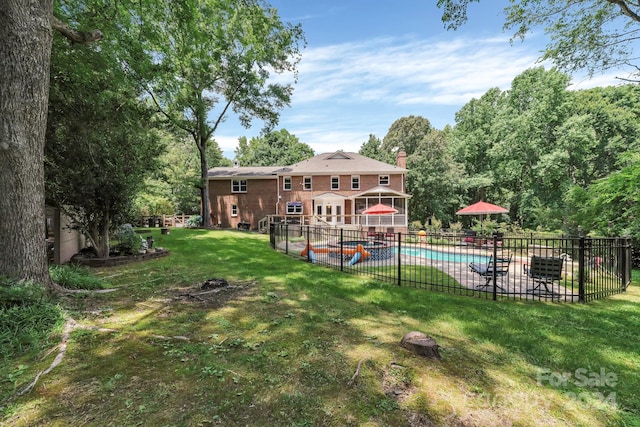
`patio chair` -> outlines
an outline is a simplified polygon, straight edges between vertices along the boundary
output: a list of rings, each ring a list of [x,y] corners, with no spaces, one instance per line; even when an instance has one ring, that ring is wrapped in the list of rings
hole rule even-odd
[[[510,253],[507,257],[495,257],[491,256],[488,263],[477,263],[473,262],[468,265],[472,272],[476,273],[486,279],[485,284],[476,286],[476,289],[481,290],[485,290],[491,286],[491,282],[494,278],[503,277],[508,274],[512,256]],[[506,289],[496,283],[495,286],[506,293]]]
[[[537,290],[541,294],[540,286],[544,286],[546,294],[552,295],[557,294],[549,289],[548,285],[552,285],[556,281],[560,281],[562,277],[563,264],[564,258],[558,257],[544,257],[533,255],[529,265],[524,264],[524,271],[527,277],[531,278],[535,285],[532,289],[527,289],[527,293],[533,293]]]
[[[388,239],[392,240],[395,238],[395,234],[394,227],[387,227],[386,233],[385,234],[385,238]]]
[[[367,234],[367,238],[370,239],[375,239],[377,235],[376,234],[376,227],[374,226],[369,226],[368,229]]]

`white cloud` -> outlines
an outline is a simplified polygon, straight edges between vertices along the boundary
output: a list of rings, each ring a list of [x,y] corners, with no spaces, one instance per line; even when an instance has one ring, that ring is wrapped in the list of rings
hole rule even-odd
[[[454,113],[473,98],[478,98],[491,88],[509,89],[513,79],[528,68],[547,64],[538,63],[538,51],[530,38],[528,43],[511,45],[505,36],[478,39],[454,37],[432,39],[402,38],[383,38],[305,49],[299,68],[299,80],[295,87],[291,107],[282,112],[279,128],[285,128],[312,147],[317,152],[340,150],[357,151],[371,133],[382,139],[392,122],[410,114],[426,116],[437,128],[453,123]],[[260,132],[258,126],[250,131],[240,128],[238,137],[217,136],[216,139],[224,151],[232,151],[236,146],[239,135],[255,136]],[[585,81],[578,80],[576,87],[581,89],[616,83],[610,74]],[[444,123],[433,123],[434,117]]]

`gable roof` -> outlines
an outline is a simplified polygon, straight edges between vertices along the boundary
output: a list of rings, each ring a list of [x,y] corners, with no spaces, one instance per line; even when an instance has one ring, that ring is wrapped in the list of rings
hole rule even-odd
[[[208,174],[209,179],[220,179],[233,177],[250,178],[256,178],[275,177],[279,175],[328,175],[345,174],[354,175],[363,174],[406,173],[406,169],[379,161],[353,152],[336,151],[332,153],[323,153],[289,166],[253,167],[217,167],[209,169]]]
[[[217,167],[209,169],[208,173],[208,177],[212,179],[221,178],[237,177],[240,178],[260,178],[271,177],[276,178],[278,170],[283,168],[280,166],[275,167]]]
[[[284,167],[278,172],[281,175],[298,175],[339,174],[392,173],[405,173],[406,169],[375,160],[357,153],[338,151],[337,152],[320,154],[292,165]]]

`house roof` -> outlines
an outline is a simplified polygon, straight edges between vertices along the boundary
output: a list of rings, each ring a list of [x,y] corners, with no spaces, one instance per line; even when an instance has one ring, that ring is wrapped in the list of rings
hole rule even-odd
[[[275,177],[279,175],[320,175],[325,174],[329,175],[344,174],[354,175],[363,174],[405,173],[407,169],[392,165],[352,152],[337,151],[332,153],[323,153],[289,166],[255,167],[217,167],[209,169],[208,177],[212,179],[220,179],[232,177],[255,178]]]
[[[410,198],[411,196],[401,192],[396,191],[384,186],[379,186],[366,190],[359,193],[351,196],[350,198],[357,198],[361,197],[374,195],[387,196],[394,196],[399,197]]]
[[[279,175],[332,174],[340,173],[349,174],[381,173],[403,173],[407,170],[402,168],[372,159],[354,152],[348,152],[338,151],[331,153],[323,153],[289,166],[284,167],[279,171]]]
[[[275,167],[217,167],[209,169],[208,173],[208,177],[212,179],[221,178],[237,177],[248,178],[253,178],[251,177],[260,178],[271,177],[275,179],[277,176],[277,172],[283,167],[279,166]]]

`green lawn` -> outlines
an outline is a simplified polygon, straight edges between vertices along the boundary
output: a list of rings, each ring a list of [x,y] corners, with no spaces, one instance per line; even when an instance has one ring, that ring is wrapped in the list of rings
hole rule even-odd
[[[499,302],[396,286],[294,260],[270,249],[268,236],[234,231],[173,229],[167,236],[151,230],[155,243],[172,251],[168,258],[93,271],[117,292],[60,298],[59,303],[78,324],[71,336],[62,363],[40,378],[33,390],[21,397],[15,396],[55,359],[58,349],[52,345],[36,353],[28,353],[4,360],[0,369],[0,425],[31,426],[149,426],[345,426],[492,425],[640,426],[640,356],[637,337],[640,330],[640,278],[635,271],[634,283],[625,294],[585,305],[532,302]],[[409,331],[421,331],[437,339],[443,360],[434,361],[415,356],[399,346],[400,338]],[[209,278],[227,279],[231,289],[203,294],[199,285]]]

